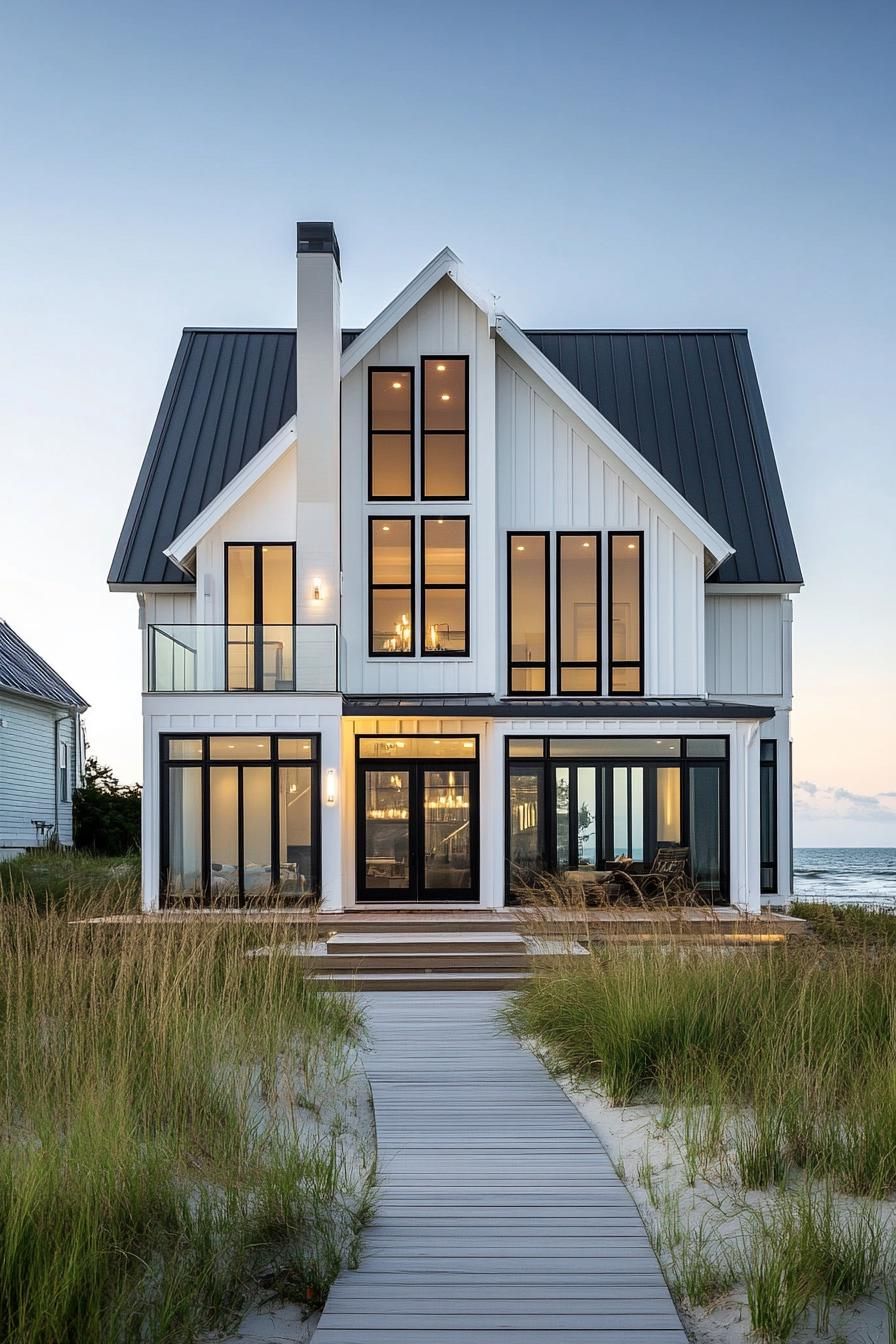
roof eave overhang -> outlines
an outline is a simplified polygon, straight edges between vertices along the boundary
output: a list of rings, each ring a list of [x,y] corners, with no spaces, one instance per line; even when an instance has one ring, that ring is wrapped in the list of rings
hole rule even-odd
[[[345,378],[439,281],[447,276],[488,318],[491,328],[494,324],[494,306],[482,296],[467,276],[463,264],[453,251],[446,247],[434,257],[350,344],[341,357],[341,377]]]
[[[62,699],[34,692],[29,692],[19,688],[0,683],[0,694],[8,697],[19,698],[30,703],[37,703],[45,705],[51,708],[63,710],[70,714],[79,714],[84,712],[90,707],[89,703],[81,700],[74,702],[69,702]]]
[[[495,318],[495,330],[505,343],[578,418],[661,503],[688,528],[706,552],[705,578],[709,578],[721,565],[735,553],[735,549],[637,449],[558,369],[505,313],[499,312]]]
[[[194,582],[195,580],[195,553],[197,545],[226,514],[296,442],[296,416],[293,415],[189,524],[164,551],[165,556]],[[146,586],[136,591],[147,591]],[[120,587],[119,590],[133,590]]]

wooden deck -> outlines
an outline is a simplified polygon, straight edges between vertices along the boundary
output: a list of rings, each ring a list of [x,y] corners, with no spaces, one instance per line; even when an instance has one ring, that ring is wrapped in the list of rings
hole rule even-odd
[[[365,1002],[372,1041],[365,1058],[375,1106],[381,1189],[376,1214],[365,1234],[359,1268],[342,1272],[332,1289],[314,1338],[322,1344],[588,1344],[686,1344],[686,1337],[637,1210],[594,1133],[539,1062],[495,1022],[503,996],[497,993],[440,994],[372,994]]]

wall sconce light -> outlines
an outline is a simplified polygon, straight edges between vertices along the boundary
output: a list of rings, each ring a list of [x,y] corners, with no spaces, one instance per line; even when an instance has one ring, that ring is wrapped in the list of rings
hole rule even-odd
[[[337,800],[337,790],[336,771],[332,768],[326,769],[325,780],[325,801],[327,806],[334,806]]]
[[[312,600],[316,602],[321,602],[321,580],[318,578],[314,578],[312,582]]]

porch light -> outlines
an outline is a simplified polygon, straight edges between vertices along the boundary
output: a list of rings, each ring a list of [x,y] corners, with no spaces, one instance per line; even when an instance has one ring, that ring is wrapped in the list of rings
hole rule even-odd
[[[327,806],[335,806],[337,799],[337,788],[336,771],[332,768],[327,768],[325,778],[325,802]]]
[[[320,578],[314,578],[312,582],[313,583],[312,592],[312,600],[315,602],[321,602],[321,582]]]

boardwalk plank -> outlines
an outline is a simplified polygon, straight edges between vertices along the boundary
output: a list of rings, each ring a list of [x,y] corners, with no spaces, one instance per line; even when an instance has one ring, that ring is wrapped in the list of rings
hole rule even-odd
[[[637,1210],[595,1135],[539,1062],[499,1025],[500,992],[371,994],[366,1002],[372,1040],[365,1058],[376,1114],[381,1196],[375,1217],[365,1233],[358,1268],[344,1271],[334,1284],[314,1337],[326,1344],[568,1344],[686,1344],[686,1338]]]

